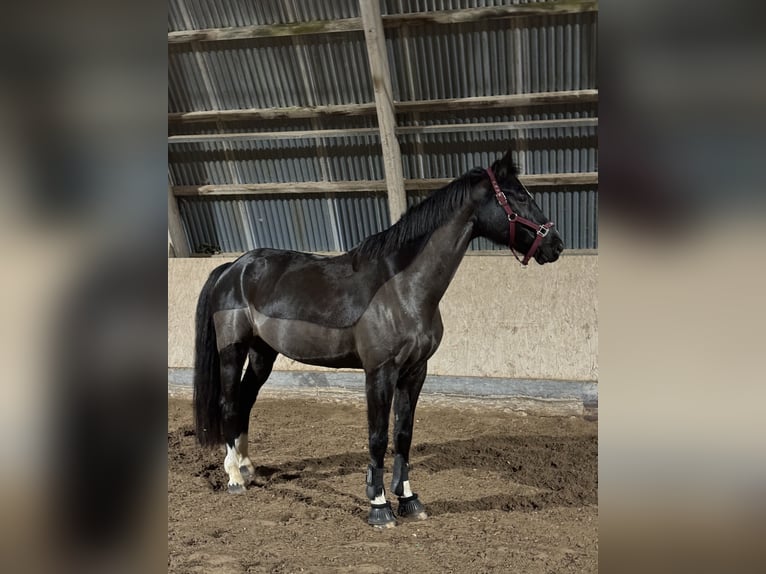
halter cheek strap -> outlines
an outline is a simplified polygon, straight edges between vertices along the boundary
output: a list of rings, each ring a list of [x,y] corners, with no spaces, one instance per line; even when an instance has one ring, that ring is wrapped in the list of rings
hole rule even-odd
[[[509,248],[520,263],[525,266],[534,255],[542,242],[543,238],[547,235],[549,231],[555,224],[551,221],[541,225],[520,216],[512,210],[505,195],[502,191],[491,168],[486,168],[485,170],[492,186],[498,203],[506,213],[509,224]],[[530,248],[522,260],[517,254],[514,248],[515,236],[515,231],[517,223],[536,231],[536,236]]]

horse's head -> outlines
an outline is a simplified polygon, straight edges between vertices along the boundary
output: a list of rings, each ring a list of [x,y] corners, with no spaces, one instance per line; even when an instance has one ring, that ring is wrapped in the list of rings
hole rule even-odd
[[[536,203],[533,197],[518,179],[518,173],[509,151],[504,157],[496,161],[489,170],[483,171],[481,184],[474,188],[475,198],[479,204],[475,229],[476,235],[488,238],[495,243],[511,247],[518,252],[525,255],[524,264],[532,257],[540,264],[556,261],[564,248],[563,240],[553,224]]]

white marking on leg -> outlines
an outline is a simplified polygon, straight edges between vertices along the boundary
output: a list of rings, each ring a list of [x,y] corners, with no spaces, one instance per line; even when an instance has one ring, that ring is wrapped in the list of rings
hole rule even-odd
[[[244,486],[244,480],[239,469],[239,456],[236,449],[231,447],[227,444],[226,444],[227,452],[224,462],[224,468],[229,477],[229,486],[237,485],[238,486]]]
[[[252,477],[255,473],[254,466],[248,455],[248,437],[247,433],[241,433],[235,440],[235,446],[239,459],[239,467],[245,466]]]
[[[403,493],[402,498],[405,498],[413,496],[413,494],[411,490],[409,481],[403,481]],[[408,514],[407,516],[411,518],[415,518],[419,520],[425,520],[428,516],[425,511],[422,510],[416,514]],[[411,502],[405,504],[412,504]]]
[[[370,502],[375,505],[384,504],[386,503],[385,490],[383,489],[380,495],[377,496]]]
[[[248,437],[247,433],[241,433],[235,440],[235,448],[242,459],[248,457]]]

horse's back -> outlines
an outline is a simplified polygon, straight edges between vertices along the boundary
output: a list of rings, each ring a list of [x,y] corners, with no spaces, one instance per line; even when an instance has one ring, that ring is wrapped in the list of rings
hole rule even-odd
[[[244,299],[262,315],[277,319],[298,320],[330,328],[345,328],[353,326],[361,317],[378,288],[385,282],[386,278],[374,267],[367,267],[354,271],[351,255],[345,254],[335,257],[321,256],[301,252],[270,249],[259,249],[246,254],[242,260],[242,286]]]

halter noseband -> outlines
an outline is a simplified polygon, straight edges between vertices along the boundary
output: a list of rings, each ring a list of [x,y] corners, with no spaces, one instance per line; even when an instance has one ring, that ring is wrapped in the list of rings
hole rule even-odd
[[[541,225],[520,216],[512,210],[505,195],[502,191],[491,168],[486,168],[485,171],[488,176],[494,191],[497,202],[503,209],[506,212],[509,224],[509,247],[517,260],[524,266],[528,265],[529,260],[533,257],[542,242],[543,238],[547,235],[549,231],[555,224],[550,221]],[[516,222],[536,231],[536,235],[531,247],[522,260],[519,257],[513,247],[515,236]]]

